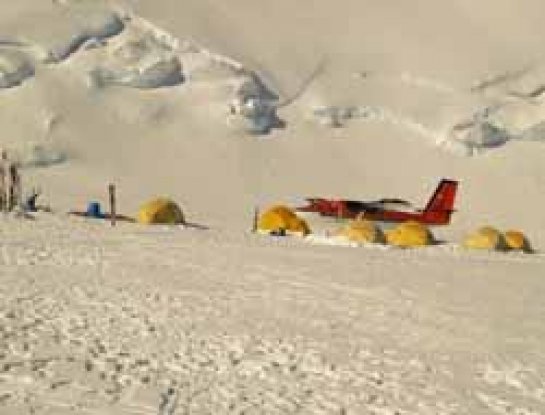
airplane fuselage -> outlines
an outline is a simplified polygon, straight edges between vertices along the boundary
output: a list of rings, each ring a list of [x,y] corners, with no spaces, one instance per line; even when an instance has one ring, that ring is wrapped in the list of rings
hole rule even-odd
[[[360,218],[383,222],[403,222],[411,220],[430,225],[446,225],[450,223],[450,219],[453,209],[455,196],[458,183],[452,180],[442,179],[424,209],[411,209],[411,203],[398,199],[383,199],[373,202],[368,202],[339,199],[307,198],[308,205],[296,209],[301,212],[314,212],[324,216],[351,219]]]

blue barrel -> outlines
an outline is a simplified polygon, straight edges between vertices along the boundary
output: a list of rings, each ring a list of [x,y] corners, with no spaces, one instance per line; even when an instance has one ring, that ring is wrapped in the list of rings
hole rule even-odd
[[[93,201],[89,202],[86,213],[86,216],[94,218],[104,218],[104,215],[101,211],[101,206],[99,202]]]

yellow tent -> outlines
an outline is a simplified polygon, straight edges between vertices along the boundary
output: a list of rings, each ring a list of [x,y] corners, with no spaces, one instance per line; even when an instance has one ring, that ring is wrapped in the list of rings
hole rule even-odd
[[[186,222],[182,211],[178,205],[170,199],[164,198],[157,198],[146,203],[140,207],[137,217],[137,222],[144,224],[182,224]]]
[[[530,244],[528,239],[523,232],[515,230],[509,230],[504,233],[504,237],[507,248],[513,250],[518,250],[529,253],[533,251]]]
[[[259,218],[257,224],[257,229],[258,231],[267,233],[280,231],[281,232],[292,233],[306,235],[310,233],[310,229],[306,221],[298,217],[293,210],[285,206],[277,205],[265,211]]]
[[[507,245],[504,236],[501,232],[494,228],[489,226],[485,226],[480,228],[475,232],[468,235],[463,242],[463,247],[470,249],[499,250],[507,250]]]
[[[414,221],[408,221],[398,225],[397,227],[385,231],[386,241],[389,245],[401,247],[417,247],[430,245],[434,243],[434,239],[432,234],[428,227],[421,223]]]
[[[381,229],[372,221],[361,219],[357,219],[352,221],[351,221],[338,231],[336,235],[344,238],[352,242],[361,243],[385,243],[385,237]]]

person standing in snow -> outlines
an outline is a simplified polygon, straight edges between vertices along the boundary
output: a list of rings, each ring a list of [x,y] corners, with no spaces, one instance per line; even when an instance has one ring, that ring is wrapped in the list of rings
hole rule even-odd
[[[10,163],[9,168],[9,180],[10,184],[9,193],[9,210],[12,210],[21,205],[22,201],[22,186],[20,173],[19,168],[20,167],[18,163]]]
[[[8,208],[9,170],[9,163],[7,159],[7,152],[2,149],[0,157],[0,210],[3,212],[7,212]]]
[[[22,192],[21,179],[19,171],[19,164],[10,161],[6,151],[2,150],[0,153],[0,211],[7,212],[12,210],[21,203]]]

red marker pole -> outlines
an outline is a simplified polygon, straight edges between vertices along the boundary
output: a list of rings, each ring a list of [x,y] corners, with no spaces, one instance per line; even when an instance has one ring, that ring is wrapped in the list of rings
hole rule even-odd
[[[115,226],[116,224],[116,189],[114,184],[109,184],[108,188],[109,196],[110,208],[110,212],[111,226]]]

